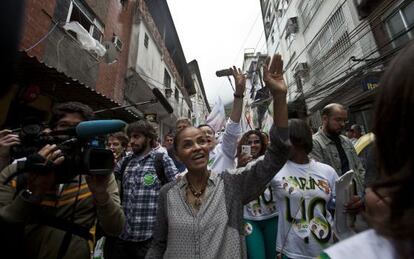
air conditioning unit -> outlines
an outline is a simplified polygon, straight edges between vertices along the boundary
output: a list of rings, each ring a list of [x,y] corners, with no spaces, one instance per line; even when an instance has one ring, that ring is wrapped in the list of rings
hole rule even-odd
[[[301,63],[298,63],[295,69],[295,75],[302,77],[306,77],[309,73],[309,68],[307,63],[305,62]]]
[[[298,21],[297,17],[292,17],[288,19],[286,27],[286,37],[287,37],[291,34],[297,33],[299,30]]]
[[[307,72],[309,70],[308,66],[306,62],[302,62],[304,63],[298,63],[297,68],[296,66],[295,72]]]
[[[280,18],[283,16],[283,10],[282,9],[278,9],[277,11],[276,9],[276,16]]]
[[[113,42],[115,46],[118,51],[121,51],[122,49],[123,44],[119,37],[114,35],[112,41]]]
[[[269,30],[271,26],[270,21],[266,21],[264,26],[266,30]]]

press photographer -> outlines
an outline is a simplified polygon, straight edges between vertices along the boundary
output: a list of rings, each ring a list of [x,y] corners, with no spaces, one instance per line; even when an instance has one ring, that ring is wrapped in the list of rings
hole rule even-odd
[[[107,168],[113,161],[113,157],[108,157],[109,161],[101,161],[107,156],[90,147],[91,143],[80,141],[80,135],[87,136],[92,133],[90,124],[80,122],[93,119],[93,111],[86,105],[74,101],[57,105],[52,112],[52,117],[49,124],[53,141],[62,136],[67,138],[44,145],[37,153],[28,156],[25,161],[12,164],[4,169],[0,174],[0,220],[2,229],[0,243],[9,251],[13,249],[13,258],[90,258],[92,236],[90,230],[94,228],[97,221],[106,235],[119,236],[124,224],[124,215],[121,209],[117,186],[113,174],[108,172]],[[7,184],[3,184],[10,176],[22,170],[14,179]],[[86,129],[78,126],[87,125]],[[101,169],[98,165],[104,165]],[[94,127],[100,129],[103,127]]]

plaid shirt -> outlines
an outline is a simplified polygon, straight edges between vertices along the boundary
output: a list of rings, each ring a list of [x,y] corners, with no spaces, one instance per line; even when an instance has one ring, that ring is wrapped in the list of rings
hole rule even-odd
[[[133,158],[129,162],[125,169],[122,179],[122,185],[123,191],[122,204],[126,218],[126,223],[120,238],[124,240],[137,242],[147,240],[152,237],[153,226],[156,221],[156,213],[158,202],[159,191],[161,187],[161,183],[158,179],[155,167],[155,154],[158,152],[153,150],[143,156],[139,156],[132,154]],[[171,181],[175,179],[175,175],[178,172],[171,158],[167,154],[163,154],[163,160],[164,170],[167,180]],[[119,174],[124,157],[115,167],[115,174]]]

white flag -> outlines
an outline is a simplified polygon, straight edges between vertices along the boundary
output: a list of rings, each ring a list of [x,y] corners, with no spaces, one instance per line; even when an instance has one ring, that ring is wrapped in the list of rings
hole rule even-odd
[[[262,131],[267,132],[265,133],[269,133],[270,130],[273,124],[273,118],[270,112],[268,111],[270,110],[267,110],[264,117],[262,124]]]
[[[213,128],[216,132],[220,131],[224,126],[226,121],[224,105],[220,97],[218,97],[218,99],[213,108],[211,112],[208,116],[206,120],[206,124],[207,124]]]

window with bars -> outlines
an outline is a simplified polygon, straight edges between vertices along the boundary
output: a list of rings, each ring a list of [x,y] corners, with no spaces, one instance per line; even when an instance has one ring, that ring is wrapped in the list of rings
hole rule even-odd
[[[303,30],[306,30],[311,21],[316,13],[323,2],[323,0],[301,0],[297,8],[299,16],[301,20],[301,24],[303,28]]]
[[[179,102],[179,91],[177,87],[175,89],[174,96],[176,101]]]
[[[310,59],[310,63],[314,64],[321,60],[328,52],[332,52],[335,47],[338,46],[338,41],[348,41],[348,45],[350,40],[349,37],[344,37],[344,35],[348,35],[347,30],[345,18],[343,12],[340,7],[332,16],[321,30],[310,47],[308,52]]]
[[[414,34],[412,31],[414,24],[414,1],[405,1],[409,4],[404,3],[396,10],[390,15],[386,18],[384,22],[386,30],[389,36],[392,41],[392,45],[394,48],[403,46],[410,40],[414,38]]]
[[[149,42],[149,35],[148,37],[147,33],[145,33],[144,40],[144,44],[145,48],[148,48]]]
[[[286,44],[288,49],[290,48],[292,44],[295,39],[295,34],[289,34],[286,38]]]
[[[271,2],[270,3],[269,8],[267,10],[266,15],[264,21],[264,26],[266,37],[269,37],[271,28],[273,24],[274,18],[275,20],[275,15],[273,6]]]
[[[166,69],[164,69],[164,86],[167,88],[171,88],[171,77]]]
[[[342,10],[340,7],[332,16],[321,30],[320,32],[311,45],[308,51],[309,61],[311,68],[311,72],[312,76],[316,76],[317,78],[322,77],[332,68],[332,60],[336,60],[339,62],[351,48],[351,40],[347,30],[346,21]]]

